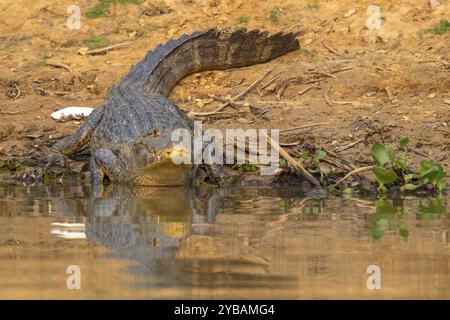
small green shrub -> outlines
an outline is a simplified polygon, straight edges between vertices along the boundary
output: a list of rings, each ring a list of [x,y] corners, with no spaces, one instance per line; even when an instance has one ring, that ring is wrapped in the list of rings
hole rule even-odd
[[[397,156],[393,149],[380,143],[375,143],[372,147],[370,153],[374,161],[375,166],[372,170],[378,184],[378,188],[381,193],[386,191],[386,185],[396,183],[401,185],[401,191],[407,191],[415,190],[421,186],[431,184],[435,190],[442,191],[446,186],[445,173],[442,166],[433,160],[425,160],[421,161],[419,169],[416,171],[409,170],[407,160],[407,149],[410,142],[409,138],[402,138],[399,143],[399,147],[401,154]]]

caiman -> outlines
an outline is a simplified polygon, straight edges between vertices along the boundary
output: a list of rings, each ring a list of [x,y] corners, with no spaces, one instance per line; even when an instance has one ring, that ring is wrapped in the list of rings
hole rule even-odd
[[[47,167],[57,160],[63,163],[67,156],[74,155],[83,145],[90,144],[90,166],[93,185],[100,185],[106,176],[114,182],[142,185],[182,185],[188,183],[192,166],[186,165],[175,165],[171,160],[175,144],[170,140],[173,130],[183,128],[193,131],[193,121],[167,97],[178,82],[190,74],[207,70],[219,70],[242,67],[265,62],[300,48],[296,33],[279,33],[272,35],[258,30],[248,31],[242,29],[235,31],[212,29],[182,36],[176,40],[172,40],[148,53],[143,60],[133,66],[128,74],[108,92],[104,105],[94,109],[80,128],[73,134],[63,139],[52,146]],[[220,165],[208,165],[209,172],[220,181],[223,175]]]

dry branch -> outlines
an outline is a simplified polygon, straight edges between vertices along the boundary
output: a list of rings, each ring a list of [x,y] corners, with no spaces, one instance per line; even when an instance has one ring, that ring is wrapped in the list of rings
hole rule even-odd
[[[86,52],[85,55],[96,55],[108,52],[109,51],[114,50],[114,49],[128,45],[128,42],[122,42],[124,43],[120,43],[106,47],[98,49],[92,50]]]
[[[350,177],[356,174],[357,174],[368,171],[372,170],[375,167],[373,166],[368,166],[364,167],[358,168],[350,172],[342,178],[335,183],[334,186],[336,186],[338,185]]]
[[[315,186],[321,188],[323,188],[322,187],[320,183],[313,175],[309,173],[305,167],[298,161],[297,161],[290,156],[288,152],[284,149],[275,141],[270,137],[266,135],[268,141],[271,145],[271,146],[275,148],[283,158],[301,174],[310,182]]]

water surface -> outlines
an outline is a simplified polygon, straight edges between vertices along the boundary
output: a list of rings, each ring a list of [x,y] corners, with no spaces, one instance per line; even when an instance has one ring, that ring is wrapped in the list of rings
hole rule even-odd
[[[284,190],[258,188],[238,189],[141,188],[109,187],[101,197],[92,197],[88,186],[10,186],[0,186],[0,298],[22,298],[67,299],[90,298],[98,299],[133,298],[164,299],[168,298],[205,299],[225,298],[238,299],[286,299],[322,298],[331,299],[450,298],[449,211],[446,197],[411,198],[378,200],[353,197],[325,197],[293,188]],[[71,265],[79,266],[81,275],[81,290],[68,290],[66,269]],[[367,283],[369,266],[380,267],[380,289],[369,289]]]

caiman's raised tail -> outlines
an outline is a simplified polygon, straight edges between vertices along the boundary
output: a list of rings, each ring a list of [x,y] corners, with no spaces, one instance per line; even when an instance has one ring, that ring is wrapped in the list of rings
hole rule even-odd
[[[159,45],[154,52],[150,51],[144,59],[133,67],[131,71],[122,81],[132,84],[144,84],[146,93],[159,94],[166,97],[177,83],[185,77],[193,73],[202,71],[235,68],[247,66],[266,62],[294,50],[299,49],[299,44],[294,33],[284,34],[280,32],[270,37],[267,32],[261,32],[257,30],[247,32],[243,29],[235,31],[211,29],[204,32],[196,32],[191,35],[183,35],[179,39],[170,41],[164,45]]]
[[[266,32],[238,30],[233,32],[212,29],[204,32],[196,32],[191,35],[184,35],[177,40],[172,40],[148,53],[142,61],[132,67],[131,71],[108,93],[104,107],[96,108],[77,132],[54,145],[49,164],[56,159],[63,159],[62,155],[69,156],[85,144],[90,143],[91,155],[90,165],[94,184],[100,184],[106,175],[113,181],[125,182],[143,185],[176,185],[185,184],[189,178],[190,166],[176,165],[170,160],[174,144],[171,140],[173,130],[183,128],[192,130],[193,124],[187,115],[166,98],[175,85],[186,76],[193,73],[207,70],[237,68],[265,62],[299,48],[299,44],[294,33],[279,33],[269,36]],[[220,166],[212,166],[213,172],[220,176]]]

